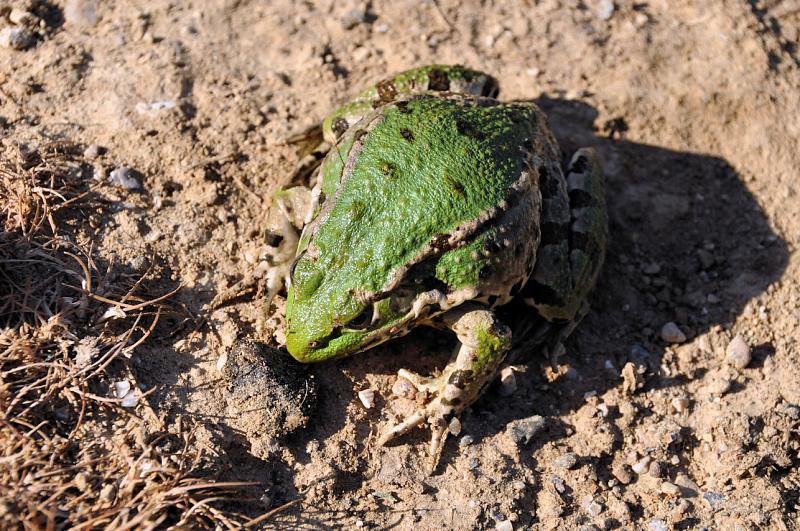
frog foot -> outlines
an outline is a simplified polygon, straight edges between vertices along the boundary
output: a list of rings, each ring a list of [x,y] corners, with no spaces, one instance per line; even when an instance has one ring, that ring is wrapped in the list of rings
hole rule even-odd
[[[451,420],[479,397],[495,375],[511,344],[511,331],[490,312],[483,309],[471,310],[467,308],[461,308],[443,315],[444,323],[454,331],[461,342],[459,350],[446,366],[440,377],[424,377],[403,369],[398,372],[398,377],[407,380],[418,391],[418,408],[406,418],[384,430],[377,441],[382,446],[391,440],[425,423],[429,424],[432,432],[429,451],[431,459],[428,474],[435,470]]]

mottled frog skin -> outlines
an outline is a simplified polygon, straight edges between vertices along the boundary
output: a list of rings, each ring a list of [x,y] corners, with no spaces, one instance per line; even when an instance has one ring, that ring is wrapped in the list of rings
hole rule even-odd
[[[531,102],[502,102],[493,98],[498,88],[492,76],[458,66],[433,65],[404,72],[375,85],[329,115],[318,130],[323,141],[317,151],[331,147],[316,171],[313,186],[292,188],[278,194],[271,218],[283,238],[271,250],[268,280],[273,294],[282,279],[288,280],[286,308],[286,348],[300,362],[315,362],[352,355],[406,333],[420,325],[444,327],[454,331],[461,346],[439,376],[425,378],[403,369],[399,374],[427,397],[413,414],[382,431],[380,445],[426,421],[432,427],[431,452],[434,467],[450,420],[479,398],[496,373],[516,338],[495,311],[516,298],[528,305],[531,321],[548,323],[560,341],[583,316],[605,252],[607,224],[602,171],[593,150],[578,149],[563,173],[559,148],[540,109]],[[299,239],[293,227],[303,228]]]

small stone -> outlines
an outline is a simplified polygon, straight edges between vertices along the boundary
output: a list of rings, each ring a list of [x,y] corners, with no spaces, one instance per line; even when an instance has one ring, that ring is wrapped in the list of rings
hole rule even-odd
[[[714,396],[723,396],[730,388],[731,384],[731,380],[728,375],[720,372],[712,376],[710,383],[706,387],[708,393]]]
[[[126,380],[122,380],[114,383],[114,393],[116,398],[122,399],[128,394],[131,389],[130,383]]]
[[[649,456],[645,456],[631,466],[632,469],[636,474],[641,475],[648,471],[651,459]]]
[[[630,467],[626,464],[622,463],[615,463],[612,469],[612,473],[615,478],[621,483],[625,485],[631,483],[632,479],[631,471]]]
[[[722,508],[726,499],[724,495],[714,492],[710,491],[703,494],[703,498],[708,502],[712,509],[718,510]]]
[[[728,364],[738,369],[743,369],[748,366],[752,359],[751,349],[742,336],[737,334],[727,346],[725,360]]]
[[[651,275],[649,276],[657,275],[661,270],[661,266],[657,263],[646,264],[645,267],[641,270],[647,275]]]
[[[372,389],[365,389],[358,392],[358,397],[362,404],[366,409],[372,408],[374,404],[374,398],[375,394]]]
[[[34,36],[32,32],[26,28],[22,27],[8,27],[0,31],[0,46],[16,50],[24,50],[30,48],[34,43]]]
[[[566,486],[564,480],[558,476],[553,476],[551,481],[555,489],[559,494],[563,494],[566,490]]]
[[[407,379],[399,375],[392,387],[392,393],[396,396],[401,398],[405,398],[413,400],[416,397],[417,391],[416,387]]]
[[[525,490],[526,486],[525,482],[520,480],[516,480],[512,482],[512,486],[515,490],[520,491]]]
[[[67,27],[79,29],[88,29],[95,25],[97,21],[96,4],[96,0],[67,0],[63,7],[64,20]]]
[[[583,499],[581,504],[584,510],[591,515],[595,517],[602,513],[603,507],[601,504],[594,500],[592,496],[587,495]]]
[[[578,461],[578,457],[576,453],[572,452],[567,452],[562,455],[556,459],[554,463],[556,467],[564,469],[569,470],[573,468],[577,465]]]
[[[660,486],[660,491],[665,494],[669,496],[676,496],[680,494],[680,488],[676,485],[670,482],[664,481]]]
[[[451,435],[457,436],[460,434],[462,427],[460,420],[456,417],[451,419],[451,420],[448,426],[448,430]]]
[[[621,375],[623,379],[623,384],[622,389],[624,394],[631,395],[643,387],[645,382],[643,376],[639,371],[636,365],[631,362],[627,362],[621,371]]]
[[[478,458],[472,458],[469,462],[468,467],[470,470],[474,470],[478,468],[480,466],[480,462]]]
[[[785,403],[780,411],[791,419],[796,420],[800,419],[800,407],[792,404]]]
[[[500,384],[501,382],[500,394],[503,396],[510,396],[516,391],[517,387],[517,383],[514,371],[511,367],[506,367],[501,370],[500,375]]]
[[[678,413],[683,413],[687,411],[689,406],[689,400],[684,397],[675,397],[671,402],[673,409]]]
[[[470,435],[466,435],[460,438],[459,443],[458,443],[460,448],[464,448],[470,445],[474,442],[474,437]]]
[[[102,501],[107,502],[113,502],[116,495],[116,487],[112,484],[107,484],[103,486],[100,492],[99,497]]]
[[[648,469],[648,473],[651,477],[658,478],[662,477],[665,471],[663,465],[657,461],[650,462]]]
[[[698,495],[699,489],[698,485],[685,473],[679,473],[676,477],[674,482],[681,490],[682,495],[688,497],[694,497]]]
[[[13,7],[8,15],[8,20],[13,24],[19,26],[30,26],[36,23],[37,17],[29,12],[19,8]]]
[[[665,342],[673,344],[682,343],[686,341],[686,336],[677,325],[673,322],[668,322],[662,326],[661,333],[660,332],[661,337]]]
[[[669,531],[669,527],[665,521],[660,519],[651,519],[648,523],[648,527],[649,531]]]
[[[354,28],[358,25],[366,21],[366,11],[362,8],[354,8],[349,11],[341,20],[342,27],[346,30],[349,30]]]
[[[495,527],[496,531],[513,531],[513,525],[511,521],[509,520],[504,520],[502,521],[497,523]]]
[[[75,476],[73,480],[75,485],[80,491],[85,492],[89,486],[88,476],[82,472],[78,472]]]
[[[122,166],[110,172],[109,179],[110,182],[127,190],[141,190],[141,185],[134,175],[134,170],[126,166]]]
[[[99,145],[95,144],[91,144],[84,150],[83,155],[85,159],[92,160],[96,159],[105,151]]]
[[[713,254],[708,251],[704,249],[700,249],[697,253],[698,260],[702,269],[707,270],[711,268],[714,265],[715,261]]]
[[[680,521],[688,515],[692,509],[692,503],[685,499],[680,499],[676,505],[671,514],[675,521]]]
[[[544,428],[545,424],[545,419],[537,414],[533,416],[513,422],[508,425],[506,432],[513,441],[518,444],[527,444],[534,438],[536,434]]]
[[[609,20],[612,16],[614,12],[615,8],[614,3],[610,0],[601,0],[597,5],[596,12],[599,19],[604,20]]]

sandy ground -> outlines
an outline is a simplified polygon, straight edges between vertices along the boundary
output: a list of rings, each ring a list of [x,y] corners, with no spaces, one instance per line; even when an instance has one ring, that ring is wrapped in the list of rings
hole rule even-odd
[[[155,256],[161,294],[183,285],[171,302],[177,310],[134,353],[128,366],[158,420],[167,429],[192,420],[218,480],[255,480],[248,502],[223,502],[222,509],[254,516],[301,497],[266,524],[411,529],[794,529],[800,527],[800,272],[800,191],[797,180],[800,163],[800,3],[793,1],[600,1],[554,0],[503,2],[210,1],[50,2],[31,0],[0,5],[0,30],[27,28],[20,43],[6,32],[0,52],[0,153],[22,144],[33,149],[55,139],[96,147],[85,152],[86,178],[105,183],[113,170],[129,166],[136,190],[108,184],[102,192],[108,207],[100,218],[75,227],[75,239],[92,244],[101,263],[115,274],[142,272]],[[445,361],[453,339],[426,329],[352,359],[312,367],[319,398],[304,427],[282,438],[234,413],[217,363],[238,338],[253,337],[277,346],[283,305],[272,306],[266,329],[259,329],[259,296],[251,292],[213,313],[203,309],[216,293],[240,280],[258,258],[264,204],[298,159],[284,138],[316,122],[351,94],[395,71],[430,63],[461,63],[492,73],[501,83],[500,99],[535,99],[545,111],[566,155],[583,145],[596,147],[605,165],[612,241],[590,314],[570,340],[556,368],[534,353],[516,364],[517,391],[507,397],[494,388],[462,416],[462,434],[449,439],[436,474],[424,474],[427,433],[415,431],[384,450],[376,448],[375,435],[392,412],[391,387],[397,369],[431,370]],[[742,337],[753,357],[744,368],[726,361],[726,351],[735,336]],[[670,344],[662,339],[662,326],[673,321],[687,338]],[[355,394],[366,388],[376,391],[376,407],[366,411]],[[512,427],[537,431],[527,443],[511,436]]]

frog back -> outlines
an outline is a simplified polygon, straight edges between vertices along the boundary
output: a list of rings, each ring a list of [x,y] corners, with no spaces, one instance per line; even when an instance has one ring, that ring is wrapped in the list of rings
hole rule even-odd
[[[446,292],[467,290],[464,299],[482,298],[493,304],[507,300],[512,283],[523,285],[533,266],[540,236],[539,217],[542,203],[537,178],[543,166],[558,168],[558,151],[540,110],[531,103],[502,104],[493,99],[451,94],[443,96],[421,95],[395,101],[373,111],[346,133],[324,161],[319,175],[324,202],[318,214],[305,231],[299,244],[294,305],[319,304],[339,315],[348,315],[348,305],[356,306],[376,300],[401,287],[420,291],[433,288]]]

